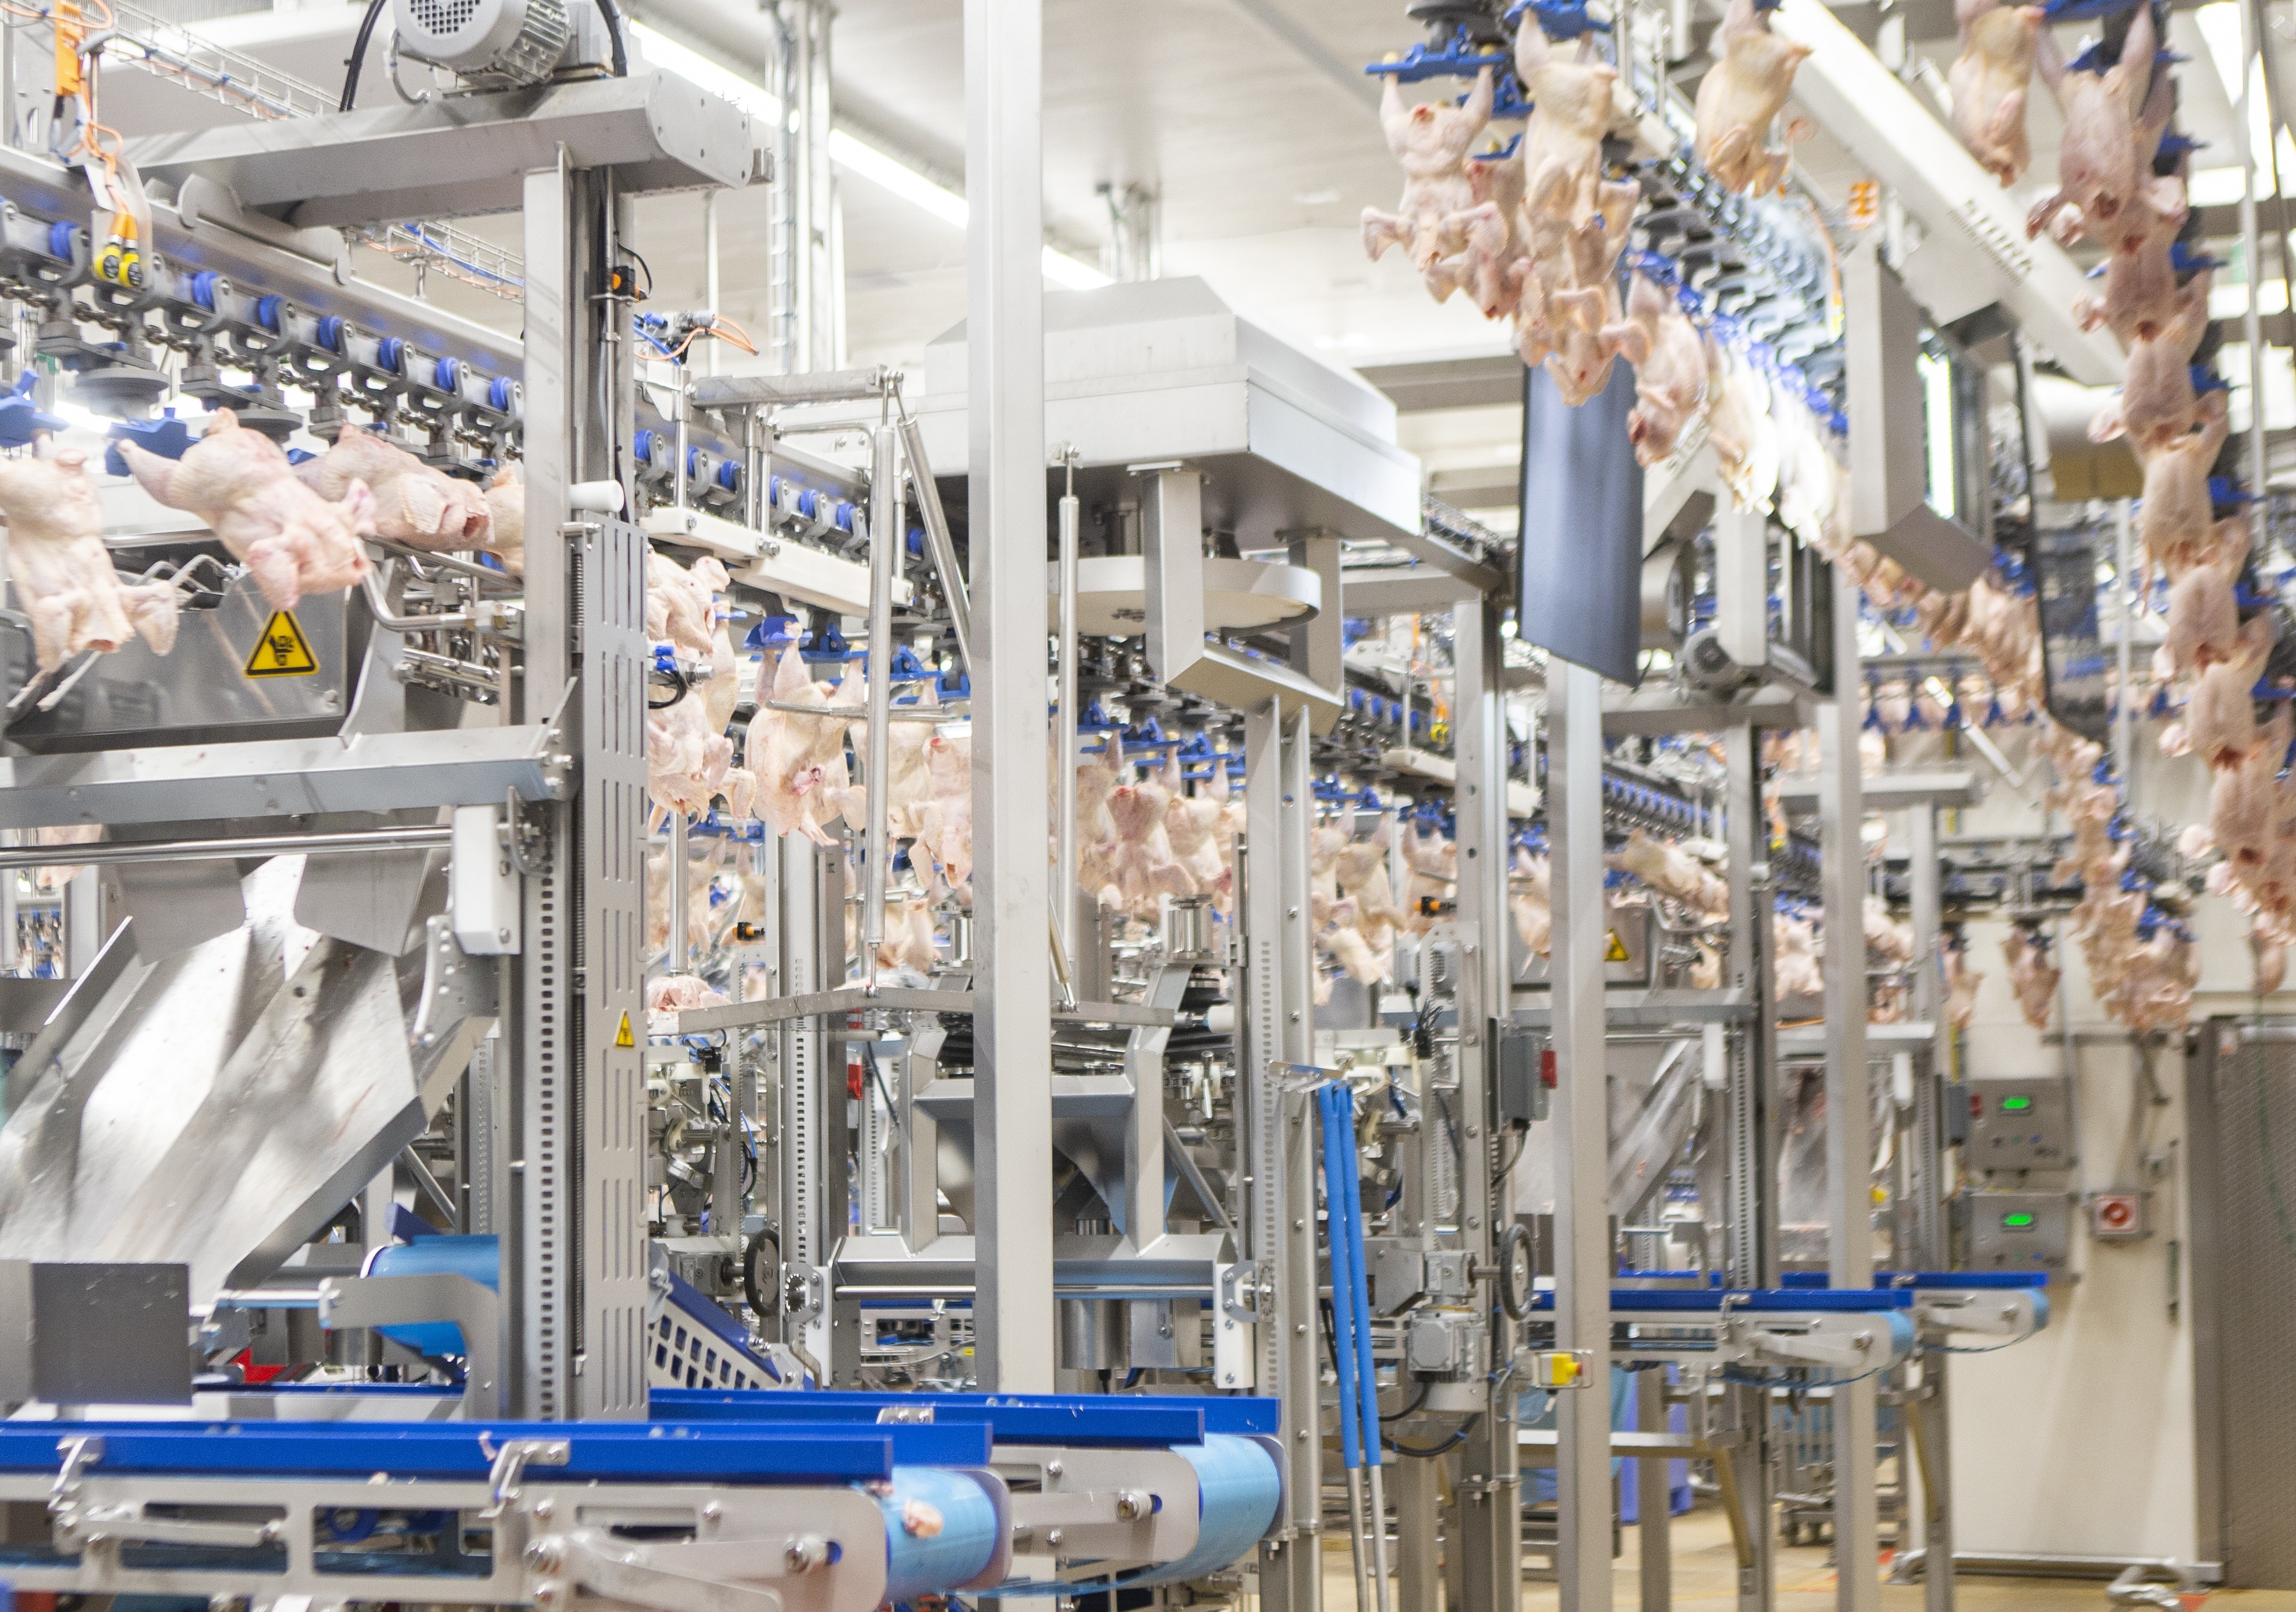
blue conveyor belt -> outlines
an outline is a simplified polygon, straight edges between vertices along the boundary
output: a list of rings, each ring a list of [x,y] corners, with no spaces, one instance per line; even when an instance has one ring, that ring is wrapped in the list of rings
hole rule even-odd
[[[888,1602],[898,1602],[923,1593],[940,1593],[973,1585],[995,1561],[1006,1524],[982,1484],[964,1473],[928,1467],[900,1466],[888,1485],[871,1486],[886,1519]]]
[[[988,1428],[978,1423],[783,1427],[617,1423],[144,1422],[78,1421],[0,1424],[0,1471],[55,1471],[62,1440],[78,1435],[101,1435],[104,1443],[95,1471],[216,1476],[266,1476],[485,1479],[506,1440],[565,1440],[570,1448],[566,1465],[534,1470],[562,1481],[703,1481],[728,1485],[875,1481],[891,1478],[896,1465],[985,1466],[990,1458]]]
[[[425,1236],[409,1243],[385,1245],[372,1251],[362,1268],[361,1276],[398,1277],[448,1274],[463,1276],[491,1291],[499,1291],[500,1245],[497,1236]],[[466,1350],[458,1328],[449,1321],[393,1323],[375,1329],[421,1355],[436,1360],[463,1358]]]
[[[1209,1434],[1201,1446],[1180,1446],[1175,1451],[1195,1468],[1200,1486],[1199,1537],[1196,1546],[1183,1559],[1128,1581],[1142,1584],[1180,1583],[1226,1567],[1251,1550],[1275,1520],[1282,1495],[1282,1479],[1272,1451],[1254,1438]]]
[[[655,1388],[649,1401],[655,1418],[683,1421],[874,1422],[883,1410],[929,1411],[938,1423],[979,1420],[988,1424],[997,1443],[1096,1447],[1164,1447],[1199,1443],[1210,1434],[1275,1435],[1280,1427],[1280,1402],[1266,1396],[1005,1395],[928,1393],[876,1394],[827,1392],[767,1394]]]
[[[1613,1288],[1610,1296],[1612,1312],[1656,1312],[1718,1314],[1726,1308],[1733,1312],[1763,1313],[1849,1313],[1907,1310],[1914,1303],[1909,1290],[1899,1288],[1847,1289],[1840,1290],[1801,1288],[1735,1290],[1708,1288]],[[1553,1310],[1553,1291],[1542,1290],[1534,1296],[1534,1310]]]

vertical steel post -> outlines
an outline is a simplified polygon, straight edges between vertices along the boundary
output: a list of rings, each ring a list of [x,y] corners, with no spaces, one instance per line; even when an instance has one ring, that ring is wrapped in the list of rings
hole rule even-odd
[[[1670,1612],[1672,1602],[1669,1475],[1671,1461],[1663,1455],[1643,1454],[1636,1460],[1640,1546],[1639,1592],[1641,1612]],[[1668,1366],[1636,1372],[1633,1378],[1638,1387],[1636,1423],[1645,1433],[1664,1434],[1669,1426],[1667,1401]]]
[[[1053,1289],[1051,1065],[1045,658],[1047,636],[1043,313],[1042,0],[965,0],[970,518],[972,615],[977,1216],[976,1360],[982,1390],[1050,1392],[1054,1384],[1057,1321]]]
[[[1496,1181],[1495,1035],[1508,1014],[1510,917],[1507,905],[1506,739],[1502,694],[1503,642],[1496,604],[1479,597],[1454,607],[1456,806],[1458,851],[1457,917],[1464,958],[1456,1056],[1464,1165],[1460,1183],[1459,1245],[1480,1267],[1494,1264],[1496,1237],[1509,1212],[1503,1184]],[[1520,1485],[1513,1378],[1500,1368],[1513,1354],[1513,1325],[1493,1305],[1488,1405],[1472,1425],[1462,1452],[1461,1531],[1467,1612],[1513,1612],[1521,1598]],[[1589,952],[1600,992],[1600,944]],[[1607,1281],[1602,1294],[1607,1332]]]
[[[890,846],[889,825],[890,714],[893,657],[892,596],[904,541],[898,432],[889,422],[875,429],[870,492],[870,598],[865,752],[866,813],[862,926],[865,980],[875,984],[878,951],[885,938],[885,909]]]
[[[1923,968],[1927,999],[1917,1000],[1916,1014],[1936,1026],[1931,1050],[1918,1069],[1914,1112],[1900,1132],[1901,1152],[1909,1164],[1905,1174],[1911,1202],[1898,1205],[1897,1225],[1908,1244],[1893,1249],[1897,1270],[1948,1269],[1942,1200],[1945,1164],[1941,1085],[1952,1030],[1942,1013],[1942,984],[1935,965],[1941,960],[1941,899],[1936,807],[1923,803],[1913,808],[1910,849],[1915,956],[1933,959]],[[1919,1356],[1920,1395],[1904,1407],[1908,1419],[1919,1417],[1919,1443],[1900,1455],[1900,1467],[1912,1466],[1916,1449],[1921,1458],[1915,1473],[1920,1494],[1925,1612],[1953,1612],[1956,1599],[1946,1353],[1931,1353]],[[2128,505],[2121,504],[2124,541]],[[2124,626],[2128,599],[2123,595]]]
[[[1245,717],[1245,835],[1240,861],[1245,953],[1242,1065],[1247,1128],[1245,1163],[1250,1254],[1259,1271],[1259,1382],[1281,1401],[1281,1434],[1290,1462],[1286,1486],[1289,1511],[1283,1537],[1261,1548],[1260,1595],[1267,1612],[1312,1612],[1322,1604],[1319,1550],[1322,1455],[1313,1208],[1316,1138],[1311,1103],[1303,1093],[1286,1093],[1280,1066],[1307,1061],[1312,1044],[1307,837],[1311,798],[1305,713],[1290,720],[1274,702]]]
[[[1559,1395],[1557,1454],[1560,1605],[1564,1612],[1606,1612],[1611,1607],[1609,1310],[1612,1262],[1608,1230],[1608,1132],[1603,958],[1606,931],[1603,861],[1601,676],[1587,668],[1550,658],[1548,769],[1553,909],[1550,974],[1557,1086],[1554,1106],[1555,1316],[1557,1348],[1588,1353],[1591,1374],[1586,1388]]]
[[[1867,987],[1863,914],[1867,890],[1863,848],[1857,588],[1837,572],[1833,602],[1833,698],[1821,703],[1816,715],[1821,747],[1819,793],[1824,890],[1825,1001],[1828,1029],[1825,1073],[1831,1280],[1835,1289],[1870,1288],[1873,1279],[1871,1102],[1866,1032]],[[1879,1604],[1875,1384],[1867,1376],[1834,1389],[1833,1515],[1839,1567],[1836,1604],[1846,1612],[1876,1612]]]
[[[1059,613],[1058,618],[1058,731],[1057,820],[1055,824],[1056,870],[1053,905],[1055,921],[1073,976],[1080,972],[1085,947],[1093,941],[1080,917],[1086,896],[1078,889],[1078,851],[1077,833],[1079,700],[1078,679],[1078,632],[1080,503],[1073,492],[1073,449],[1070,450],[1066,490],[1058,506]]]
[[[500,1160],[509,1213],[502,1235],[506,1411],[521,1419],[560,1419],[570,1416],[574,1211],[571,1204],[572,999],[570,838],[576,815],[563,798],[534,811],[544,868],[523,882],[525,948],[506,971],[501,1078],[508,1090]],[[586,312],[577,281],[578,185],[562,148],[554,166],[529,174],[522,195],[526,508],[532,533],[525,584],[529,647],[520,687],[522,721],[545,721],[560,709],[573,671],[565,646],[572,629],[571,564],[561,539],[575,456],[575,412],[580,393]]]
[[[2130,787],[2132,756],[2134,633],[2136,598],[2131,584],[2133,563],[2133,503],[2124,498],[2115,502],[2115,578],[2118,694],[2115,703],[2112,752],[2115,771],[2125,791]]]
[[[2243,3],[2239,8],[2241,29],[2241,83],[2233,114],[2234,156],[2243,179],[2238,213],[2246,293],[2243,313],[2243,340],[2247,345],[2251,404],[2247,453],[2249,489],[2261,495],[2267,486],[2268,461],[2264,382],[2266,354],[2260,303],[2261,268],[2257,186],[2257,160],[2259,154],[2252,150],[2252,113],[2260,83],[2256,8]],[[2270,127],[2267,137],[2277,138],[2277,127]]]
[[[1778,1284],[1775,1108],[1773,1089],[1775,1053],[1775,980],[1772,968],[1774,891],[1761,793],[1761,732],[1750,725],[1735,725],[1723,732],[1726,772],[1724,833],[1728,852],[1731,924],[1729,983],[1753,1007],[1752,1016],[1732,1034],[1726,1100],[1725,1180],[1727,1195],[1723,1262],[1731,1286],[1769,1288]],[[1742,1612],[1772,1612],[1775,1601],[1770,1460],[1771,1415],[1767,1389],[1742,1386],[1731,1389],[1727,1419],[1741,1441],[1735,1462],[1743,1534],[1751,1544],[1751,1561],[1740,1568],[1736,1602]]]

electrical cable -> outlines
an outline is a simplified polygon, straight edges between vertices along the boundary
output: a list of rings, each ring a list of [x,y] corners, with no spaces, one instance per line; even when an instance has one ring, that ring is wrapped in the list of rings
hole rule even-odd
[[[672,665],[667,674],[676,682],[677,691],[670,700],[658,703],[647,701],[648,711],[663,711],[674,707],[685,698],[691,688],[690,680]]]
[[[1394,1440],[1382,1439],[1382,1446],[1398,1454],[1414,1459],[1429,1460],[1439,1458],[1464,1443],[1476,1420],[1480,1419],[1479,1414],[1453,1432],[1445,1442],[1431,1448],[1406,1445]]]
[[[1515,1131],[1515,1139],[1513,1149],[1505,1162],[1493,1175],[1490,1185],[1495,1189],[1500,1187],[1519,1161],[1526,1147],[1530,1125],[1520,1123],[1513,1127]]]
[[[615,0],[597,0],[598,8],[606,25],[610,36],[613,76],[625,78],[628,74],[628,59],[622,16]]]
[[[347,72],[337,111],[347,113],[355,110],[359,80],[362,75],[365,55],[374,29],[389,0],[371,0],[356,36],[351,53],[347,62]]]
[[[1383,1413],[1379,1419],[1382,1425],[1401,1420],[1416,1412],[1423,1404],[1429,1394],[1431,1384],[1430,1379],[1422,1378],[1416,1394],[1410,1402],[1391,1413]]]

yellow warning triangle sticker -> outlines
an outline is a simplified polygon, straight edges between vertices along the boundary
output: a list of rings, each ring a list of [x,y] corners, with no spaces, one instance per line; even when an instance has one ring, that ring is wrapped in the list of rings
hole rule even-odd
[[[318,671],[318,663],[303,631],[291,612],[281,610],[273,613],[244,666],[244,675],[252,678],[311,674]]]
[[[620,1016],[619,1025],[613,1044],[618,1049],[634,1049],[635,1043],[629,1014],[626,1011]]]
[[[1622,963],[1630,962],[1629,954],[1618,931],[1611,929],[1607,932],[1607,943],[1604,958],[1605,962]]]

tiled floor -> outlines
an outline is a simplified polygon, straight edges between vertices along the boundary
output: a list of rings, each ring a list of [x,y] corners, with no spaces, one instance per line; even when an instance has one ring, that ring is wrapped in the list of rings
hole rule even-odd
[[[1734,1567],[1726,1530],[1718,1514],[1708,1507],[1676,1521],[1673,1531],[1674,1582],[1671,1605],[1686,1612],[1720,1612],[1735,1607]],[[2098,1582],[2017,1580],[1964,1576],[1956,1602],[1963,1612],[2110,1612],[2103,1585]],[[1778,1605],[1784,1608],[1830,1606],[1837,1581],[1822,1547],[1781,1550],[1778,1564]],[[2210,1612],[2296,1612],[2296,1592],[2224,1591],[2204,1598]],[[1329,1612],[1351,1612],[1355,1598],[1344,1541],[1326,1541],[1324,1604]],[[1625,1554],[1614,1567],[1614,1605],[1619,1612],[1640,1612],[1639,1563],[1636,1530],[1627,1530]],[[1884,1584],[1881,1601],[1886,1612],[1919,1612],[1924,1601],[1919,1583],[1902,1586]],[[1527,1583],[1521,1600],[1524,1612],[1548,1612],[1559,1603],[1554,1585]],[[1398,1608],[1397,1612],[1435,1612],[1434,1608]],[[2188,1608],[2199,1608],[2203,1598],[2187,1598]]]

